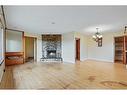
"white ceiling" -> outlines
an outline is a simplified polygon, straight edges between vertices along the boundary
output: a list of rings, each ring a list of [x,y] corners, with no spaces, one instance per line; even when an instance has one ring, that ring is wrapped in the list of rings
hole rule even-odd
[[[127,25],[127,6],[4,6],[5,15],[7,26],[7,28],[22,30],[29,32],[42,34],[43,33],[62,33],[74,31],[81,32],[88,34],[95,33],[96,31],[96,27],[99,27],[101,32],[110,32],[123,31],[125,25]]]

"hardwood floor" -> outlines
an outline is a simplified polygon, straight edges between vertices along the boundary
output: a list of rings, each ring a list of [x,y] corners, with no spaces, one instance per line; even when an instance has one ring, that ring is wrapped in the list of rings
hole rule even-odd
[[[46,89],[127,89],[127,69],[125,69],[125,65],[121,64],[115,64],[107,62],[103,62],[91,60],[87,60],[83,62],[77,62],[76,64],[64,63],[35,63],[37,62],[29,63],[29,62],[22,65],[9,66],[7,67],[5,72],[1,83],[0,86],[1,89],[41,89],[39,90]]]

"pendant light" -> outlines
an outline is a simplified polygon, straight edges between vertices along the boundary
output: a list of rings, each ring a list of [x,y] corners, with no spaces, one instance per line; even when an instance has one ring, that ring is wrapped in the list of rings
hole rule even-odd
[[[97,31],[92,37],[94,41],[98,42],[98,40],[102,38],[102,36],[98,31],[99,28],[96,28]]]

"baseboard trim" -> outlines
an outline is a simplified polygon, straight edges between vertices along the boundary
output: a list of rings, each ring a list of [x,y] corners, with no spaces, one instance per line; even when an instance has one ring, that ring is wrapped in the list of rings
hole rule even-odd
[[[89,58],[86,60],[94,60],[98,61],[107,62],[114,63],[114,61],[106,60],[93,58]]]

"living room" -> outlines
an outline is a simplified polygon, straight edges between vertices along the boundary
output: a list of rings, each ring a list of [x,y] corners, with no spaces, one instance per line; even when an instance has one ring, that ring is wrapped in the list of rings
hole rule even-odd
[[[2,89],[42,89],[40,90],[47,89],[104,89],[126,89],[127,85],[126,80],[127,80],[126,73],[126,50],[127,46],[126,27],[127,18],[126,20],[127,13],[126,12],[127,6],[11,6],[5,5],[0,7],[0,25],[1,29],[0,31],[1,41],[0,46],[1,57],[0,74],[0,78],[1,82],[0,87]]]

